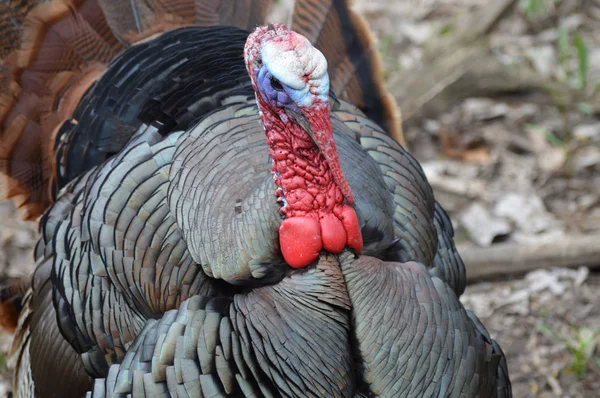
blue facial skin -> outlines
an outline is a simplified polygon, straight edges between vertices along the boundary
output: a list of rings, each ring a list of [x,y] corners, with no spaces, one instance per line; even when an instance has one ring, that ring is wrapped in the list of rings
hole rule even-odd
[[[268,103],[274,107],[279,108],[283,107],[300,113],[300,109],[297,105],[296,102],[306,95],[305,93],[292,89],[275,79],[264,65],[260,68],[255,70],[255,75],[257,78],[257,83],[263,97]]]

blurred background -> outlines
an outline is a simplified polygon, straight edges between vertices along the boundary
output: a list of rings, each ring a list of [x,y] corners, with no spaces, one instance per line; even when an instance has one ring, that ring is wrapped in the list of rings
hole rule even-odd
[[[378,39],[378,49],[384,63],[386,87],[393,93],[401,109],[408,148],[421,163],[437,197],[454,222],[456,242],[466,264],[470,284],[461,301],[476,312],[507,355],[515,397],[600,397],[600,275],[593,270],[600,267],[600,0],[354,0],[355,9],[368,20]],[[37,239],[35,224],[18,221],[11,204],[0,204],[0,273],[15,276],[32,270],[32,248]],[[286,22],[293,0],[274,1],[271,21]],[[0,356],[0,396],[10,390],[10,373],[6,367],[6,358]],[[10,337],[0,336],[3,352],[9,351]]]

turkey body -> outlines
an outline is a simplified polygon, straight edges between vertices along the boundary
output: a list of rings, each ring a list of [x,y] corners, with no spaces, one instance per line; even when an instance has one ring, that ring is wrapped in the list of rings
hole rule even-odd
[[[32,314],[57,311],[55,317],[30,317],[28,344],[22,347],[20,374],[32,373],[38,395],[56,389],[40,356],[35,347],[54,347],[62,338],[70,343],[54,354],[65,359],[51,371],[79,375],[81,392],[91,387],[91,375],[95,379],[93,396],[114,393],[175,393],[185,396],[279,396],[352,396],[359,393],[387,396],[434,395],[461,396],[504,396],[501,373],[506,366],[499,348],[456,300],[464,288],[464,268],[452,242],[452,229],[444,212],[436,203],[418,163],[374,123],[344,101],[331,117],[342,166],[354,193],[365,244],[361,257],[323,255],[314,270],[295,272],[283,262],[277,243],[277,227],[281,222],[280,205],[274,201],[269,159],[262,126],[241,57],[232,57],[225,78],[216,71],[199,67],[187,87],[200,80],[201,94],[162,96],[186,105],[171,108],[169,101],[159,101],[151,88],[146,101],[132,100],[141,116],[124,133],[128,142],[116,153],[100,145],[94,151],[71,151],[100,164],[67,185],[42,220],[43,237],[37,248],[38,267],[33,292],[35,302],[48,298]],[[83,124],[98,109],[112,115],[122,127],[127,120],[105,104],[115,103],[108,81],[140,81],[140,89],[169,80],[169,72],[176,76],[180,71],[169,66],[197,61],[189,53],[189,43],[218,34],[234,54],[242,48],[248,33],[234,28],[186,28],[165,34],[155,41],[136,46],[118,58],[86,96],[83,103],[102,104],[83,108],[73,132],[87,124],[89,130],[63,135],[69,137],[115,135],[103,116]],[[164,42],[176,43],[163,63],[143,53],[152,46],[165,46]],[[136,75],[124,66],[131,61],[139,66]],[[62,145],[77,145],[77,139],[62,141]],[[184,109],[172,115],[162,109]],[[194,47],[199,55],[203,46],[196,42]],[[143,122],[157,120],[153,127]]]
[[[243,56],[248,31],[232,27],[185,27],[133,46],[112,61],[99,79],[86,92],[70,119],[59,128],[55,145],[55,202],[39,221],[42,236],[36,248],[37,267],[15,339],[17,396],[89,396],[334,397],[374,396],[391,397],[428,396],[511,397],[506,361],[500,348],[474,315],[463,308],[458,299],[465,287],[465,268],[454,246],[451,222],[436,200],[417,161],[371,119],[343,99],[331,113],[331,122],[342,169],[352,190],[364,247],[360,255],[348,249],[336,255],[322,251],[314,265],[295,270],[285,263],[278,240],[282,204],[275,200],[272,166],[261,118]]]

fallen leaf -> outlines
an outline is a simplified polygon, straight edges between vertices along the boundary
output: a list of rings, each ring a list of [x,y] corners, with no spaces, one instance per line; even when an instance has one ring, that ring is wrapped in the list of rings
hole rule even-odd
[[[448,131],[442,128],[439,132],[441,148],[443,154],[448,157],[461,160],[467,162],[481,164],[490,164],[490,157],[489,150],[479,143],[470,143],[474,147],[469,147],[469,143],[465,144],[461,145],[456,138],[449,134]]]

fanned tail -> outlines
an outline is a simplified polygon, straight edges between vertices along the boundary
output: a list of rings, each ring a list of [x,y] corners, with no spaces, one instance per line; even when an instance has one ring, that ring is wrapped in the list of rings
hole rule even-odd
[[[124,43],[132,44],[150,37],[158,33],[184,26],[207,26],[228,25],[250,30],[264,22],[271,0],[237,0],[233,1],[211,0],[156,0],[152,2],[145,0],[99,0],[103,11],[110,26],[115,35]]]
[[[84,92],[100,74],[104,67],[123,47],[109,29],[96,0],[81,1],[51,0],[46,2],[30,1],[11,2],[1,6],[0,39],[2,46],[2,57],[0,69],[0,164],[0,197],[12,198],[25,219],[34,219],[46,209],[53,200],[49,188],[53,170],[52,157],[54,133],[58,124],[70,115]]]
[[[332,88],[338,96],[354,104],[370,118],[381,126],[395,139],[404,146],[405,142],[401,127],[401,117],[395,100],[384,87],[382,61],[376,49],[374,37],[364,19],[351,10],[351,0],[296,0],[292,20],[292,29],[304,35],[318,48],[323,52],[328,61]]]
[[[34,220],[53,202],[55,193],[52,189],[56,171],[61,165],[55,162],[55,142],[61,125],[70,118],[83,95],[103,72],[107,64],[127,47],[161,32],[188,25],[202,26],[231,25],[249,29],[264,22],[270,0],[157,0],[150,2],[143,0],[22,0],[0,3],[0,199],[11,198],[25,219]]]

